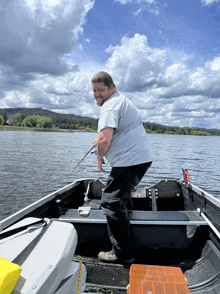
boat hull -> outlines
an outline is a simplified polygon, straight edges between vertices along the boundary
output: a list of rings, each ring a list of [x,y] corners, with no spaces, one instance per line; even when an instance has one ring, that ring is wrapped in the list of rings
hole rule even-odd
[[[191,294],[213,294],[220,293],[220,201],[196,186],[179,179],[169,179],[160,181],[151,187],[139,188],[132,194],[134,209],[129,211],[131,228],[136,247],[136,263],[154,265],[162,265],[180,267],[185,275],[189,284],[188,286]],[[129,266],[118,264],[113,265],[100,263],[97,258],[97,253],[101,250],[106,251],[112,249],[108,236],[105,216],[100,208],[100,201],[104,184],[96,179],[81,179],[59,190],[52,193],[13,215],[1,221],[0,226],[3,230],[25,218],[32,217],[47,218],[56,223],[66,223],[76,229],[78,240],[75,255],[73,262],[83,261],[87,269],[87,286],[97,289],[101,288],[110,289],[113,294],[126,293],[126,286],[129,282]],[[90,206],[91,210],[88,216],[81,216],[78,210],[80,206]],[[117,278],[121,275],[120,282]],[[63,276],[67,274],[68,268]],[[71,264],[70,260],[69,269]]]

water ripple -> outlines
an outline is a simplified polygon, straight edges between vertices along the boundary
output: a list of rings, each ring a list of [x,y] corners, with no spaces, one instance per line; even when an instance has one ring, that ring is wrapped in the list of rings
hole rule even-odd
[[[0,173],[0,219],[1,219],[37,200],[51,192],[79,178],[86,178],[91,177],[98,178],[105,182],[110,171],[109,164],[103,165],[105,173],[100,173],[96,166],[96,156],[90,153],[74,171],[73,170],[78,163],[92,146],[92,143],[97,136],[95,133],[47,133],[25,132],[9,132],[0,131],[0,152],[1,156]],[[182,178],[182,168],[188,168],[191,182],[218,197],[220,196],[220,185],[219,181],[220,175],[219,149],[220,143],[220,137],[207,137],[187,136],[165,135],[149,135],[149,140],[157,157],[157,159],[142,180],[139,186],[151,186],[161,179],[174,178]]]

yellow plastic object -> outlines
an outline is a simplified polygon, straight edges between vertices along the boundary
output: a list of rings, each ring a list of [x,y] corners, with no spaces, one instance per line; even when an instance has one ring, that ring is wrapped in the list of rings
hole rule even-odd
[[[0,293],[5,294],[11,294],[18,280],[20,274],[22,270],[20,266],[16,264],[14,264],[5,259],[1,258],[0,259]]]

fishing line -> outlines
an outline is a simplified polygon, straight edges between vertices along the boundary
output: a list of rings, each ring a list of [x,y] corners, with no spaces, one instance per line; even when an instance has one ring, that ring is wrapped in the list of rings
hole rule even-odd
[[[94,147],[93,145],[89,150],[79,162],[71,172],[71,175],[73,173],[80,164],[91,151]]]

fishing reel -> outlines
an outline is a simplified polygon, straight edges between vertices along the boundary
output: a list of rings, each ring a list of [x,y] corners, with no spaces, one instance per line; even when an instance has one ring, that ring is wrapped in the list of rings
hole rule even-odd
[[[93,151],[92,150],[91,154],[95,154],[97,157],[97,150]],[[105,164],[105,162],[103,158],[102,160],[102,164]]]

